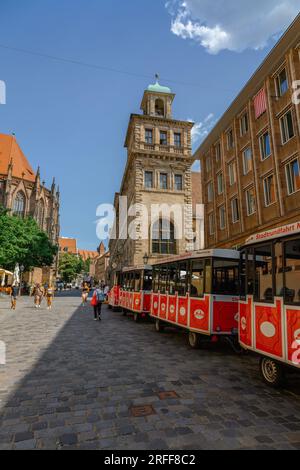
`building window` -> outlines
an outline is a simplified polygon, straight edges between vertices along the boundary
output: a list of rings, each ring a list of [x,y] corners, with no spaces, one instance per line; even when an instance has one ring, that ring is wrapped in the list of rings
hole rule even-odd
[[[243,136],[248,133],[249,129],[249,119],[248,114],[246,111],[241,118],[240,121],[241,136]]]
[[[300,170],[299,163],[298,159],[296,159],[287,165],[286,166],[286,174],[288,193],[290,195],[300,190]]]
[[[164,101],[160,99],[157,99],[155,103],[155,112],[156,116],[160,116],[163,117],[165,113],[164,110],[165,110]]]
[[[271,154],[270,133],[269,135],[269,132],[265,132],[260,138],[259,140],[260,144],[261,159],[264,160],[268,158]]]
[[[294,126],[293,122],[292,111],[290,111],[284,115],[280,120],[281,133],[282,137],[282,143],[284,144],[294,137],[295,133],[294,132]]]
[[[167,137],[167,132],[165,131],[160,131],[160,145],[167,146],[168,142]]]
[[[153,225],[152,232],[152,252],[156,254],[176,254],[176,246],[174,224],[166,219],[160,219]]]
[[[218,164],[221,160],[221,146],[220,141],[217,145],[216,143],[215,150],[215,155],[216,161]]]
[[[210,182],[207,187],[208,201],[209,203],[213,201],[213,184],[214,183]]]
[[[249,216],[253,215],[256,211],[255,194],[254,189],[252,188],[247,191],[246,192],[246,197],[247,215]]]
[[[151,129],[146,129],[145,132],[145,142],[150,145],[154,144],[153,143],[153,130]]]
[[[20,217],[24,217],[25,213],[25,205],[26,201],[24,193],[20,191],[21,192],[18,192],[15,198],[13,206],[13,214]]]
[[[226,211],[225,206],[221,206],[219,209],[219,214],[220,226],[220,230],[224,230],[226,227]]]
[[[267,207],[271,205],[275,202],[275,192],[274,175],[269,175],[271,176],[266,177],[263,182],[264,189],[264,193],[265,205]]]
[[[233,130],[231,129],[227,134],[227,144],[228,150],[233,149],[234,147],[234,139]]]
[[[206,169],[207,173],[210,173],[212,169],[212,165],[211,158],[210,156],[207,156],[206,161]]]
[[[229,175],[229,182],[230,186],[233,186],[236,182],[237,179],[236,164],[235,162],[231,162],[228,167]]]
[[[175,175],[174,182],[175,186],[175,190],[178,191],[182,191],[183,189],[183,179],[182,175]]]
[[[148,189],[152,189],[153,187],[153,172],[147,171],[145,173],[145,188]]]
[[[174,143],[175,147],[180,148],[182,145],[182,140],[181,133],[174,133]]]
[[[276,82],[276,86],[277,96],[279,97],[283,96],[287,92],[289,87],[287,73],[286,69],[284,68],[277,76],[275,80]]]
[[[212,212],[210,215],[209,213],[208,219],[209,231],[209,235],[211,236],[215,234],[215,230],[214,215]]]
[[[217,175],[217,181],[218,195],[219,195],[223,194],[224,188],[224,184],[223,173],[221,173]]]
[[[247,148],[243,153],[243,169],[244,175],[246,175],[250,172],[251,172],[253,168],[252,157],[252,152],[251,148]]]
[[[236,223],[240,220],[239,207],[238,199],[236,198],[231,201],[232,219],[233,223]]]
[[[165,190],[169,189],[168,188],[168,174],[164,173],[160,173],[160,189]]]

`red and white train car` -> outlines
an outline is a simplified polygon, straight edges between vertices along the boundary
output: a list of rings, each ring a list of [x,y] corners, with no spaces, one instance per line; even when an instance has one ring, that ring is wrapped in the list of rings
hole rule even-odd
[[[152,282],[152,266],[141,266],[143,267],[129,268],[124,268],[122,272],[121,281],[121,287],[119,293],[119,305],[125,313],[128,312],[132,312],[135,321],[138,321],[140,317],[144,317],[150,313]]]
[[[241,267],[240,271],[241,283],[241,295],[239,315],[239,341],[243,348],[250,350],[261,355],[261,371],[265,381],[274,386],[279,385],[282,379],[285,365],[300,368],[300,222],[254,235],[249,238],[241,251]]]
[[[226,337],[234,345],[238,330],[239,292],[239,266],[240,256],[239,252],[231,250],[217,250],[206,250],[169,258],[162,263],[153,265],[153,290],[151,298],[151,317],[155,318],[157,331],[161,330],[167,324],[183,328],[189,331],[189,340],[191,347],[197,348],[203,335],[207,336],[216,341],[221,336]]]

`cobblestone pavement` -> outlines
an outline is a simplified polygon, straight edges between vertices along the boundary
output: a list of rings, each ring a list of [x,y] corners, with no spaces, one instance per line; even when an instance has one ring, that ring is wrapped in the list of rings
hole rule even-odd
[[[0,449],[147,449],[151,450],[188,449],[300,449],[300,387],[298,375],[292,375],[285,390],[275,391],[264,385],[259,377],[257,359],[249,356],[237,356],[224,346],[210,346],[198,351],[191,350],[187,344],[186,334],[171,329],[162,334],[155,333],[152,323],[143,322],[136,324],[130,319],[104,308],[102,323],[94,322],[91,307],[79,308],[79,298],[68,296],[56,299],[54,310],[49,313],[46,309],[36,310],[32,308],[32,299],[23,299],[14,313],[10,311],[6,300],[0,302],[0,339],[7,343],[7,366],[0,366]],[[153,414],[134,418],[131,406],[152,406]],[[159,392],[176,392],[162,397]]]

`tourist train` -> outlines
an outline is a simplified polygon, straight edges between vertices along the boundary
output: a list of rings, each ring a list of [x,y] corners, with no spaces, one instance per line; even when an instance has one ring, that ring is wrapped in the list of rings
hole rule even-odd
[[[263,378],[269,385],[278,386],[282,381],[285,366],[300,368],[300,222],[251,236],[239,251],[220,249],[198,251],[180,256],[173,256],[152,265],[135,268],[124,268],[122,272],[117,273],[115,284],[109,295],[109,303],[111,307],[122,308],[124,312],[132,312],[136,321],[142,316],[149,316],[154,319],[156,330],[160,333],[168,324],[188,330],[190,347],[197,348],[203,340],[217,341],[227,340],[236,351],[249,350],[261,356],[260,367]]]

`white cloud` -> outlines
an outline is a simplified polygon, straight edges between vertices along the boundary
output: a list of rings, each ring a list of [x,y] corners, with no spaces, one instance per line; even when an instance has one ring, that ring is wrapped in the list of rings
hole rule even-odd
[[[210,113],[204,120],[200,122],[196,122],[192,130],[192,144],[194,145],[200,143],[201,140],[205,139],[213,127],[215,125],[216,121],[214,118],[214,114]],[[195,122],[191,119],[188,119],[188,121],[193,122]]]
[[[190,39],[195,41],[205,48],[210,54],[216,54],[223,50],[242,51],[249,48],[257,50],[266,47],[271,39],[277,38],[288,26],[300,11],[300,0],[250,0],[209,0],[172,0],[165,4],[173,18],[171,30],[174,34],[184,39]]]

